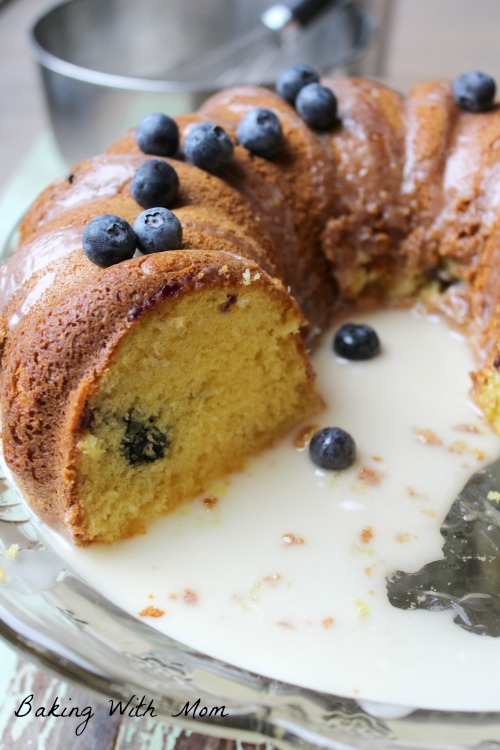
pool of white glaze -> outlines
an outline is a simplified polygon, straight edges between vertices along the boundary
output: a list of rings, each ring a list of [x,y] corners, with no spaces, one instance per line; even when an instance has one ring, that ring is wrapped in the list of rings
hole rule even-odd
[[[208,495],[185,505],[152,525],[146,534],[110,547],[75,548],[52,533],[51,540],[70,565],[112,601],[167,634],[217,658],[281,680],[358,699],[441,709],[500,710],[496,672],[491,666],[500,658],[500,640],[468,633],[453,623],[452,612],[404,611],[392,607],[387,600],[385,577],[398,569],[416,571],[427,562],[442,557],[440,526],[458,492],[473,472],[498,456],[500,444],[469,397],[472,356],[464,339],[436,317],[391,310],[350,318],[369,323],[378,331],[383,353],[368,362],[346,362],[332,352],[332,330],[313,359],[327,407],[314,421],[316,427],[339,426],[351,433],[357,444],[357,462],[345,472],[333,473],[314,467],[306,447],[297,447],[298,428],[274,449],[251,461],[246,470],[216,484]]]

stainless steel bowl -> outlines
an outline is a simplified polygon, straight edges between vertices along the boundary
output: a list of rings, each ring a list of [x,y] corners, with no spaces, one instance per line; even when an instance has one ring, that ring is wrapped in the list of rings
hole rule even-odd
[[[162,111],[172,114],[193,111],[215,88],[213,82],[204,79],[202,69],[196,80],[176,81],[167,79],[165,73],[241,35],[259,23],[260,14],[270,4],[269,0],[162,0],[143,0],[133,3],[128,0],[69,0],[52,8],[34,22],[31,35],[33,53],[40,67],[51,120],[57,143],[65,159],[70,163],[100,151],[143,115],[151,111]],[[368,46],[372,25],[364,8],[367,1],[344,0],[335,4],[282,51],[259,83],[270,84],[281,69],[293,61],[309,62],[324,71],[354,63]]]

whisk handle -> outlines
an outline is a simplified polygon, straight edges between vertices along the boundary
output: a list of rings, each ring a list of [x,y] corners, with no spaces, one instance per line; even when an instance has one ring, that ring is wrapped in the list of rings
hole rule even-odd
[[[288,4],[290,10],[295,21],[302,26],[306,26],[310,22],[320,13],[336,0],[294,0],[293,2]]]

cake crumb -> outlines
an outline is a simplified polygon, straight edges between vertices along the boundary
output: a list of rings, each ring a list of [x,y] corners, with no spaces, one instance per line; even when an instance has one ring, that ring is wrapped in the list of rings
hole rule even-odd
[[[431,429],[425,428],[427,429],[416,429],[415,431],[417,439],[422,443],[426,445],[442,445],[442,440],[437,436],[435,432]]]
[[[366,526],[360,533],[360,539],[363,544],[367,544],[372,540],[373,536],[373,527],[369,526]]]
[[[17,556],[19,552],[19,545],[17,544],[11,544],[7,551],[7,558],[10,560],[14,560]]]
[[[174,592],[170,594],[169,597],[170,600],[177,600],[178,597],[176,593]]]
[[[423,508],[419,511],[424,515],[427,515],[428,517],[435,518],[437,515],[435,511],[431,509],[427,508]]]
[[[365,620],[370,614],[370,608],[362,599],[358,599],[355,601],[356,615],[360,620]]]
[[[251,273],[249,268],[248,268],[243,272],[242,276],[243,284],[247,286],[251,284]]]
[[[148,595],[148,599],[152,600],[153,599],[155,598],[155,595],[151,593]]]
[[[218,271],[219,275],[223,276],[227,276],[228,272],[228,267],[227,265],[223,265]]]
[[[332,471],[330,479],[328,483],[328,487],[332,489],[336,489],[338,487],[339,481],[339,476],[340,472],[338,471]]]
[[[405,543],[411,541],[411,539],[415,539],[419,538],[415,535],[413,535],[408,532],[403,532],[395,535],[394,539],[399,543]]]
[[[364,570],[365,574],[370,576],[371,575],[373,571],[374,565],[372,565],[364,568]]]
[[[379,472],[374,469],[367,467],[363,467],[358,471],[357,478],[358,480],[367,484],[374,486],[376,486],[380,484],[382,476]]]
[[[448,448],[449,452],[454,453],[452,454],[462,455],[466,452],[468,448],[467,443],[463,440],[455,440]]]
[[[264,582],[268,584],[274,585],[280,582],[282,578],[281,574],[277,573],[275,573],[269,576],[265,576],[263,579]]]
[[[204,506],[209,510],[213,509],[216,505],[218,501],[218,498],[213,495],[211,495],[204,498],[203,501]]]
[[[479,461],[481,461],[485,459],[485,453],[482,451],[478,449],[473,449],[469,452]]]
[[[302,427],[296,435],[293,441],[294,448],[301,449],[305,448],[308,443],[313,435],[319,428],[319,424],[310,424]]]
[[[376,462],[383,462],[384,459],[381,457],[377,455],[373,456],[372,455],[372,460]]]
[[[249,587],[250,597],[250,599],[254,602],[259,602],[260,600],[260,592],[262,584],[261,581],[256,581]]]
[[[453,428],[455,431],[468,433],[471,434],[482,434],[478,427],[473,424],[462,423],[454,426]]]
[[[158,618],[164,616],[165,611],[150,605],[139,612],[139,616],[144,617],[149,617]]]
[[[197,593],[190,589],[185,588],[184,591],[183,595],[183,599],[186,604],[191,605],[198,603],[199,599]]]
[[[491,502],[500,502],[500,492],[496,491],[489,491],[487,495],[487,500]]]
[[[330,628],[335,622],[335,619],[332,617],[327,617],[322,620],[322,626],[326,629]]]
[[[294,629],[294,627],[289,621],[281,620],[279,621],[277,621],[277,625],[281,627],[283,627],[292,630]]]
[[[298,537],[291,533],[287,533],[282,536],[282,542],[287,545],[299,545],[304,544],[304,540],[302,537]]]

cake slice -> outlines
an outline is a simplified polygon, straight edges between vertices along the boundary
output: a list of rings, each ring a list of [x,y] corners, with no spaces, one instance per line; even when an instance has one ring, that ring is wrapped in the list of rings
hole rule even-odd
[[[247,458],[282,436],[297,420],[320,407],[300,332],[304,320],[296,304],[281,284],[252,262],[226,252],[192,250],[139,257],[96,272],[46,305],[41,304],[17,324],[16,335],[8,338],[4,358],[3,427],[6,459],[34,510],[53,525],[69,532],[76,543],[113,542],[144,530],[148,522],[188,498],[208,490],[213,479],[242,467]]]

